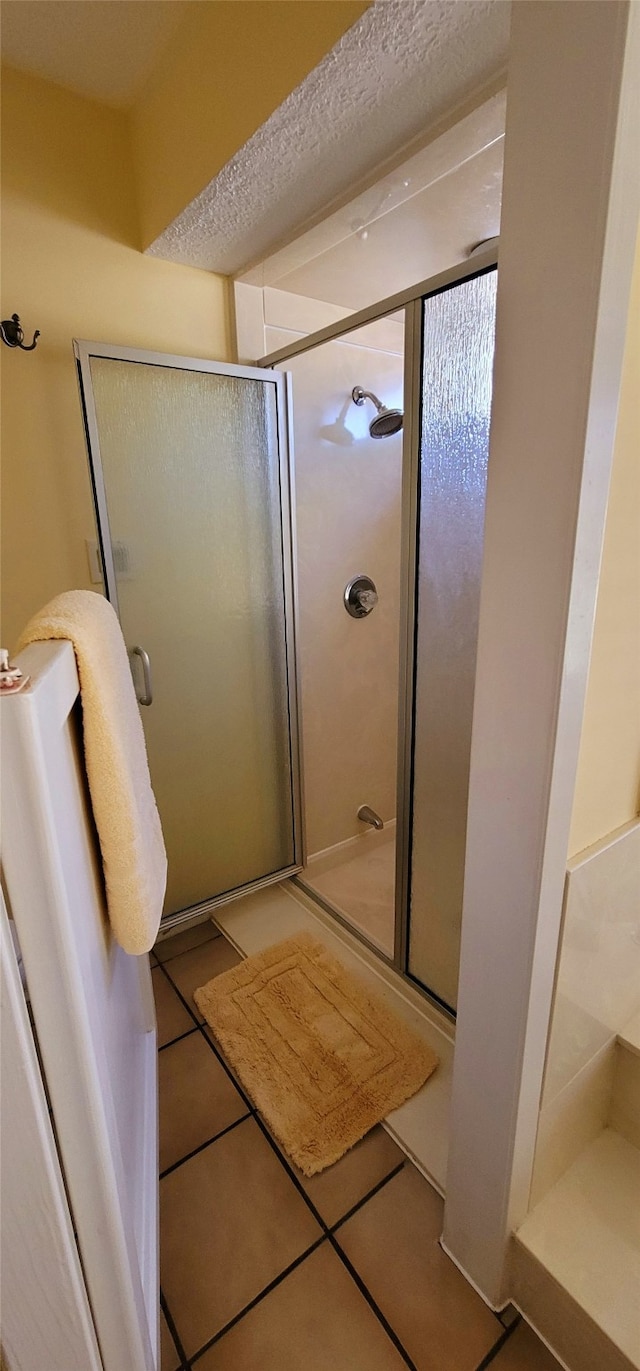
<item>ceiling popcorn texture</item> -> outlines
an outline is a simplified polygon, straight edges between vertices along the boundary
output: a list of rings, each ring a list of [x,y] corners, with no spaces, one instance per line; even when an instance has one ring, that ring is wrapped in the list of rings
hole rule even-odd
[[[427,129],[507,65],[510,7],[508,0],[377,0],[176,220],[146,250],[154,256],[227,274],[236,273],[297,231],[314,216]]]

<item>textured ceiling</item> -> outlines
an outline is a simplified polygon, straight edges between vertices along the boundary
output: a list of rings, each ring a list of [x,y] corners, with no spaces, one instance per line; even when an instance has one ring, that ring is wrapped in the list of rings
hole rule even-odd
[[[241,276],[244,282],[317,298],[355,311],[430,277],[465,258],[475,243],[499,234],[506,93],[503,89],[452,125],[357,196],[341,204],[339,208]]]
[[[305,223],[413,140],[507,65],[510,5],[507,0],[377,0],[206,188],[147,250],[154,255],[224,273],[235,273],[266,254],[276,244],[294,236]]]
[[[162,51],[168,43],[185,13],[183,0],[2,0],[2,57],[8,64],[57,83],[77,93],[117,107],[127,107],[135,100]]]

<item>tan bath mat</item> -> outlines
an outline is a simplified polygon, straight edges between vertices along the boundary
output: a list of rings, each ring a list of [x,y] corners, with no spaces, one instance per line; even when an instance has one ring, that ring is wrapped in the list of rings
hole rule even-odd
[[[196,1004],[216,1035],[230,1063],[282,1146],[307,1177],[334,1163],[388,1113],[415,1093],[439,1064],[437,1056],[385,1004],[305,932],[249,958],[194,992]]]

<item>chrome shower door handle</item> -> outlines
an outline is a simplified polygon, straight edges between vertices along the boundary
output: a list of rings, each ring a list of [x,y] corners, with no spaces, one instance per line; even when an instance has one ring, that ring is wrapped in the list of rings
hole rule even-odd
[[[153,698],[151,668],[149,656],[145,649],[138,644],[130,649],[129,654],[130,658],[136,656],[140,659],[142,666],[144,689],[143,694],[139,694],[136,685],[136,694],[139,704],[147,706],[152,704]]]

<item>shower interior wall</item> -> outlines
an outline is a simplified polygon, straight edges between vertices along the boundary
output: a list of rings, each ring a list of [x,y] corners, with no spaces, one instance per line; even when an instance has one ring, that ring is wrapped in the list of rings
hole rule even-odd
[[[299,596],[299,623],[307,843],[312,868],[317,875],[346,857],[351,860],[376,845],[379,838],[356,817],[362,803],[374,809],[387,825],[395,818],[398,695],[402,434],[374,441],[367,431],[374,407],[357,408],[351,401],[352,386],[359,384],[376,392],[389,407],[403,407],[404,317],[395,315],[294,357],[287,365],[293,375],[294,434]],[[348,314],[349,310],[273,289],[265,289],[265,345],[268,353]],[[379,592],[379,603],[370,615],[360,621],[347,615],[343,601],[345,585],[358,572],[371,576]],[[312,861],[322,852],[322,864]],[[392,941],[392,922],[387,941]]]

